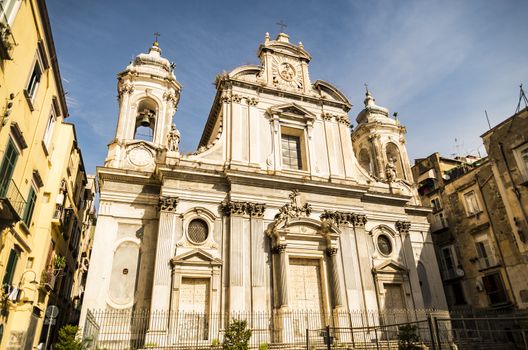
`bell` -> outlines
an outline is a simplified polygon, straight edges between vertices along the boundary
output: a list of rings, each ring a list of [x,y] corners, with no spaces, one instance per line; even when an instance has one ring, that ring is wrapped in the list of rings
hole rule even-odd
[[[147,115],[143,115],[141,119],[140,124],[143,127],[150,127],[150,120],[148,116]]]

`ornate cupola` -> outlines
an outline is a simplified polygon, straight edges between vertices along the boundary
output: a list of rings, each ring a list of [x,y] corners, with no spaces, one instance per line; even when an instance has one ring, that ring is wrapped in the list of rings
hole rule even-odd
[[[141,53],[128,65],[124,71],[118,74],[118,92],[119,114],[115,137],[109,145],[108,155],[105,162],[106,167],[122,168],[145,171],[152,171],[157,158],[166,150],[177,151],[179,139],[175,142],[174,135],[179,135],[172,121],[180,97],[181,85],[176,79],[174,72],[174,65],[160,55],[162,51],[157,40],[153,44],[148,53]]]
[[[405,138],[406,128],[397,120],[397,113],[395,113],[393,118],[389,117],[389,109],[376,105],[375,100],[367,88],[364,103],[365,107],[358,115],[356,119],[358,124],[352,134],[353,148],[360,165],[374,177],[390,183],[395,181],[412,182],[412,175],[405,145]]]

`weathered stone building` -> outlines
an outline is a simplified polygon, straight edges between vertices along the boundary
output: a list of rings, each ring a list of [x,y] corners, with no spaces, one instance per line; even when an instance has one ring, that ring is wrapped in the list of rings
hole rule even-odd
[[[186,155],[180,154],[178,144],[181,136],[172,121],[179,99],[181,87],[156,41],[147,54],[141,54],[118,76],[119,114],[115,139],[111,141],[105,165],[97,169],[100,192],[100,205],[82,318],[94,309],[130,311],[146,309],[177,314],[188,312],[204,316],[197,327],[204,329],[199,338],[207,343],[219,335],[214,334],[233,313],[276,315],[271,324],[267,320],[262,335],[267,342],[280,341],[267,333],[274,322],[287,326],[290,312],[311,311],[313,326],[322,326],[334,313],[358,310],[412,310],[427,307],[446,308],[426,217],[430,210],[421,206],[414,187],[405,145],[405,127],[389,116],[388,110],[378,106],[368,90],[364,108],[357,117],[358,124],[353,130],[348,115],[352,104],[336,87],[322,80],[311,82],[308,70],[311,57],[301,44],[293,45],[286,34],[280,33],[274,41],[267,35],[258,49],[259,65],[242,66],[216,78],[217,91],[197,152]],[[170,318],[166,322],[152,319],[145,326],[146,338],[157,336],[157,343],[175,343],[185,326]],[[290,323],[303,336],[306,325],[306,318]]]
[[[466,305],[476,308],[501,308],[522,309],[528,307],[528,281],[525,274],[528,269],[526,247],[526,192],[528,148],[527,138],[528,126],[525,109],[484,134],[483,139],[490,156],[484,159],[450,159],[441,157],[436,153],[424,159],[417,160],[413,170],[424,204],[429,203],[433,210],[429,217],[447,300],[450,307]]]

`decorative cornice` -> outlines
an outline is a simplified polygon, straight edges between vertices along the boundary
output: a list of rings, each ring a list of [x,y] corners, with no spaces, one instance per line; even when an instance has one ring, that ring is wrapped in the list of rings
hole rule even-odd
[[[179,200],[178,197],[161,196],[159,200],[159,207],[161,211],[170,212],[175,212]]]
[[[333,221],[336,225],[345,225],[349,224],[360,227],[365,225],[367,219],[365,215],[356,213],[346,212],[333,211],[325,210],[320,217],[321,220],[329,220]]]
[[[226,216],[237,215],[246,215],[254,217],[263,217],[266,205],[262,203],[257,203],[234,201],[225,201],[220,204],[220,209],[222,213]]]
[[[411,222],[409,221],[400,221],[402,220],[395,222],[395,226],[397,230],[400,234],[408,234],[411,226]]]

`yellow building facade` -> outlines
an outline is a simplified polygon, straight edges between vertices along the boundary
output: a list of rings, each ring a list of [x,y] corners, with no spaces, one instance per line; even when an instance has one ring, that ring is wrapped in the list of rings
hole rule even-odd
[[[60,314],[51,334],[55,333],[60,324],[70,321],[67,316],[72,312],[71,288],[79,254],[79,240],[83,227],[86,176],[80,150],[77,144],[74,125],[63,122],[68,114],[45,2],[40,0],[2,0],[1,4],[0,35],[0,251],[0,277],[2,281],[0,300],[0,349],[33,349],[44,339],[47,332],[44,322],[46,307],[52,303],[60,308]]]

